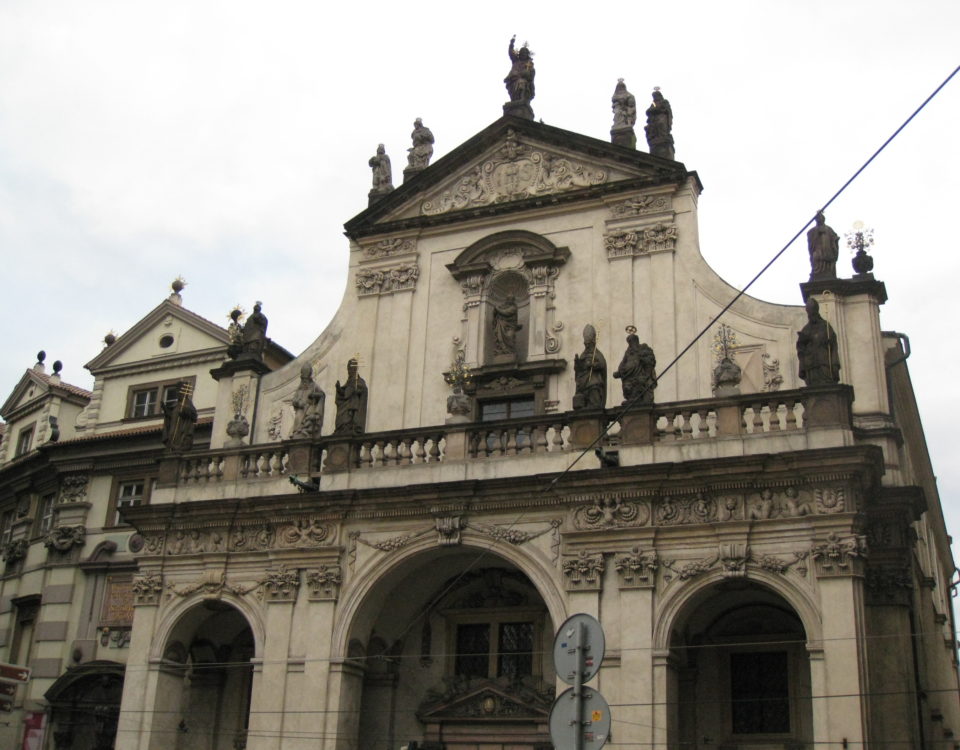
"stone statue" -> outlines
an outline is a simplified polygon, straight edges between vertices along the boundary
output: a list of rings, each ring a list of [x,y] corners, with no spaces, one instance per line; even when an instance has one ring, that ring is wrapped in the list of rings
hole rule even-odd
[[[810,296],[806,304],[808,322],[799,333],[796,347],[799,363],[799,376],[807,386],[827,385],[839,382],[839,373],[840,369],[837,336],[830,324],[821,317],[817,300]]]
[[[262,313],[262,303],[258,300],[254,306],[253,311],[242,327],[240,336],[241,350],[240,358],[262,360],[267,339],[266,334],[269,319]]]
[[[674,141],[672,135],[672,111],[669,101],[664,98],[659,88],[655,88],[652,94],[652,102],[646,111],[647,121],[645,128],[646,137],[651,155],[673,160],[675,156],[674,147]]]
[[[242,333],[243,327],[239,322],[242,312],[238,307],[232,310],[229,316],[231,321],[227,328],[229,337],[228,356],[232,359],[236,359],[242,351]]]
[[[573,398],[573,409],[601,409],[605,407],[606,397],[606,364],[603,354],[596,348],[596,332],[593,326],[588,323],[583,330],[584,348],[580,355],[575,355],[574,363],[575,383],[575,394]]]
[[[292,402],[295,414],[294,421],[290,437],[294,439],[301,438],[318,438],[322,428],[325,403],[325,393],[313,380],[311,363],[306,363],[301,368],[300,385],[294,395]]]
[[[815,226],[808,231],[807,236],[808,249],[811,266],[810,281],[819,280],[836,279],[836,265],[839,255],[839,239],[837,233],[829,226],[825,224],[825,218],[823,213],[818,210],[815,220]]]
[[[193,442],[194,430],[198,415],[197,411],[190,397],[191,387],[186,383],[180,382],[179,387],[179,395],[175,402],[162,402],[161,407],[164,419],[162,431],[162,442],[169,449],[176,452],[190,451]]]
[[[714,370],[714,387],[715,395],[719,397],[726,397],[740,394],[740,384],[742,377],[742,369],[734,362],[730,356],[725,354],[722,358],[720,362]]]
[[[636,99],[626,88],[623,78],[619,78],[612,98],[613,124],[611,131],[611,139],[613,144],[634,148],[636,144],[636,136],[633,128],[636,122]]]
[[[334,435],[361,435],[365,430],[365,426],[368,391],[366,383],[358,374],[358,363],[356,359],[350,359],[347,366],[348,376],[345,384],[341,385],[339,379],[336,384],[336,404],[337,410]]]
[[[634,333],[630,333],[626,338],[628,346],[619,367],[613,374],[614,378],[621,379],[624,399],[624,403],[652,404],[654,400],[654,390],[657,384],[655,371],[656,359],[653,350],[645,343],[640,343],[638,336]]]
[[[408,151],[408,166],[404,173],[422,170],[428,166],[433,153],[434,137],[430,129],[423,125],[421,118],[417,118],[414,123],[414,129],[411,135],[412,146]]]
[[[390,192],[394,189],[392,182],[392,171],[390,159],[386,154],[384,144],[379,144],[375,155],[371,157],[368,163],[372,170],[372,188],[369,194],[371,201]]]
[[[517,355],[517,333],[522,327],[518,321],[518,310],[515,295],[508,295],[501,305],[494,304],[493,315],[494,355]]]
[[[533,113],[530,103],[535,95],[534,79],[535,75],[535,70],[530,51],[526,43],[521,48],[518,53],[515,49],[515,35],[509,42],[508,53],[513,66],[504,81],[510,98],[510,103],[504,106],[504,113],[533,119]]]

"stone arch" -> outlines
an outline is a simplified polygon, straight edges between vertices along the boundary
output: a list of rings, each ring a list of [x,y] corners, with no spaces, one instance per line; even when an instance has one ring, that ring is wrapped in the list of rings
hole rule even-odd
[[[206,601],[220,601],[233,607],[244,617],[253,634],[256,658],[262,656],[265,637],[265,624],[259,610],[244,598],[225,593],[216,598],[198,594],[186,597],[165,610],[157,626],[151,645],[149,658],[152,660],[161,659],[170,641],[170,636],[185,615]]]
[[[712,571],[674,588],[659,604],[657,617],[654,625],[653,644],[654,649],[669,649],[671,645],[671,635],[677,623],[682,620],[691,607],[697,606],[698,601],[709,596],[711,591],[720,583],[729,580],[721,571]],[[766,571],[750,569],[747,573],[746,580],[761,584],[784,599],[796,612],[806,632],[808,642],[815,643],[822,639],[822,623],[818,608],[809,594],[781,576]]]

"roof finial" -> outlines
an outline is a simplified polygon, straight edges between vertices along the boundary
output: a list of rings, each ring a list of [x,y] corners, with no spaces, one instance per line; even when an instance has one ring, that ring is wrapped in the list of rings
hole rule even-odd
[[[182,298],[180,293],[188,283],[185,280],[182,275],[178,275],[171,284],[172,293],[168,299],[175,304],[180,305],[182,304]]]

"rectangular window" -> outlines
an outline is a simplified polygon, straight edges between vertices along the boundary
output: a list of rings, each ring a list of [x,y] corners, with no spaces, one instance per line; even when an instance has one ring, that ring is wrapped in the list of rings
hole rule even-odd
[[[146,480],[123,481],[119,485],[116,498],[115,509],[113,516],[113,521],[114,525],[122,525],[122,520],[120,514],[121,509],[142,505],[144,503]]]
[[[492,622],[458,624],[456,628],[456,652],[454,670],[456,675],[466,677],[495,677],[508,676],[514,678],[533,675],[534,622]]]
[[[0,547],[3,547],[11,542],[12,538],[13,525],[15,516],[15,510],[11,508],[0,513]]]
[[[526,398],[503,401],[494,401],[481,403],[481,421],[485,422],[511,418],[526,417],[533,416],[535,412],[535,403],[533,398]]]
[[[40,596],[33,595],[13,600],[15,612],[14,628],[9,651],[11,663],[21,665],[29,665],[32,654],[32,650],[34,639],[34,630],[40,606]]]
[[[140,384],[131,388],[128,394],[128,401],[127,412],[128,418],[145,418],[158,416],[162,413],[161,404],[175,404],[179,397],[181,384],[185,383],[192,389],[195,382],[194,376],[170,381]]]
[[[157,407],[157,397],[158,393],[157,389],[150,389],[146,390],[135,391],[133,395],[133,405],[131,413],[131,417],[144,417],[153,415]]]
[[[790,732],[789,682],[787,651],[734,653],[730,655],[731,700],[732,730],[734,734],[782,734]]]
[[[15,453],[16,458],[30,451],[32,445],[34,429],[34,425],[31,425],[20,430],[17,441]]]
[[[55,494],[49,494],[42,497],[39,504],[37,526],[37,535],[43,535],[52,530],[55,516]]]

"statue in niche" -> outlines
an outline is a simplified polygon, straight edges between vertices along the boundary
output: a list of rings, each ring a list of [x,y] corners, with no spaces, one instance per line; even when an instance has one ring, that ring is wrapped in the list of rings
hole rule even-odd
[[[517,332],[523,328],[519,321],[519,312],[515,296],[511,294],[500,304],[493,303],[493,316],[494,354],[517,356]]]
[[[433,152],[434,137],[430,129],[423,125],[421,118],[417,118],[414,123],[414,129],[411,135],[412,146],[408,151],[408,166],[405,172],[425,169],[428,165]]]
[[[838,353],[838,342],[836,333],[827,321],[823,319],[819,312],[819,303],[811,296],[806,303],[808,322],[798,334],[796,347],[799,363],[799,376],[807,386],[827,385],[839,382],[840,367]]]
[[[829,226],[825,224],[825,215],[818,210],[815,220],[815,226],[808,231],[807,236],[808,249],[811,266],[810,281],[836,279],[836,265],[839,255],[839,239],[837,233]]]
[[[657,86],[652,93],[652,102],[646,111],[647,121],[645,131],[650,154],[656,156],[673,160],[675,155],[672,133],[672,109],[668,100],[664,98],[661,92]]]
[[[653,350],[649,345],[640,342],[634,327],[629,326],[627,340],[627,349],[617,370],[613,373],[613,377],[621,380],[624,399],[624,404],[652,404],[654,400],[654,390],[657,384],[655,371],[656,359]]]
[[[365,430],[365,425],[368,390],[365,381],[358,374],[358,361],[353,357],[347,364],[348,376],[345,384],[341,385],[339,379],[336,384],[336,404],[337,410],[334,435],[361,435]]]
[[[605,407],[606,397],[606,365],[605,358],[596,346],[596,329],[588,323],[583,330],[584,348],[580,355],[575,355],[574,363],[575,383],[575,394],[573,398],[573,409],[601,409]]]
[[[509,42],[508,53],[513,66],[504,81],[510,98],[510,104],[504,106],[504,113],[522,116],[533,120],[533,114],[530,104],[535,95],[534,79],[535,71],[532,55],[526,42],[518,52],[515,48],[515,34]]]
[[[242,327],[240,333],[240,346],[241,350],[239,358],[245,358],[261,360],[267,339],[266,334],[269,319],[262,313],[262,303],[258,300],[254,306],[253,311]]]
[[[191,387],[188,383],[180,382],[177,400],[173,402],[164,401],[161,405],[163,415],[162,442],[169,449],[176,452],[182,452],[189,451],[192,447],[195,426],[198,414],[190,396]]]
[[[290,438],[314,438],[319,437],[322,427],[325,403],[325,392],[313,381],[312,367],[311,363],[305,363],[301,369],[300,384],[292,400],[295,416]]]
[[[379,144],[375,155],[371,157],[368,163],[372,170],[372,185],[371,194],[380,195],[389,192],[393,190],[392,177],[392,171],[390,159],[386,154],[384,144]]]

